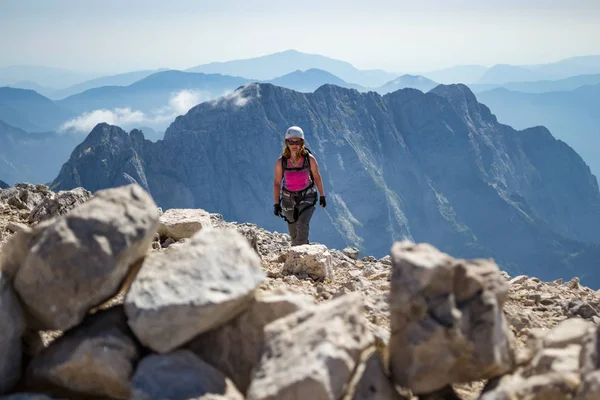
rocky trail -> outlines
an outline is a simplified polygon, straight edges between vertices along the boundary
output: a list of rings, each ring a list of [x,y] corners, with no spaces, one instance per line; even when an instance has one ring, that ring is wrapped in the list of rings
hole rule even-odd
[[[492,260],[461,260],[423,243],[397,242],[391,246],[389,255],[380,259],[360,255],[355,248],[331,249],[317,243],[291,248],[288,234],[267,231],[255,225],[225,221],[220,215],[197,209],[160,210],[146,192],[135,184],[91,193],[80,188],[56,193],[41,185],[20,184],[0,191],[0,384],[0,399],[453,399],[600,399],[600,294],[580,284],[579,280],[544,282],[534,277],[506,275]]]

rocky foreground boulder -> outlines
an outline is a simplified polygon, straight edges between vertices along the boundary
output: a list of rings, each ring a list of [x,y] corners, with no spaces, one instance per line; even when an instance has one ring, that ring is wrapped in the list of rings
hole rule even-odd
[[[161,211],[142,188],[134,184],[89,194],[79,189],[56,194],[41,186],[19,186],[0,191],[0,343],[0,399],[341,399],[345,400],[422,399],[600,399],[600,296],[577,280],[544,282],[532,276],[509,277],[491,259],[459,260],[425,243],[396,242],[385,258],[361,257],[352,246],[340,251],[316,244],[290,247],[289,235],[266,231],[254,225],[232,223],[204,210],[180,209]]]

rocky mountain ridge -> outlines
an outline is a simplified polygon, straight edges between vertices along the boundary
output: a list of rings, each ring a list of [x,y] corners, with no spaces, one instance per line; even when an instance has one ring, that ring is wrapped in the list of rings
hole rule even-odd
[[[311,239],[341,249],[349,244],[378,257],[387,253],[392,241],[406,239],[431,243],[443,251],[463,257],[492,257],[511,274],[531,273],[548,280],[578,276],[589,286],[600,287],[600,277],[593,266],[600,253],[600,195],[596,179],[578,155],[544,128],[536,127],[519,131],[498,123],[487,107],[479,102],[465,85],[438,86],[427,94],[407,88],[384,96],[326,85],[311,93],[301,93],[267,84],[251,84],[219,99],[200,104],[173,122],[160,142],[145,141],[141,131],[126,132],[115,126],[100,123],[75,150],[51,186],[57,191],[82,186],[91,191],[136,182],[146,189],[162,208],[201,208],[222,214],[227,220],[256,223],[271,231],[285,231],[285,226],[271,214],[273,167],[282,146],[282,133],[290,124],[304,127],[308,146],[318,159],[329,200],[327,210],[318,210],[311,224]]]
[[[288,235],[267,231],[255,225],[226,222],[221,216],[197,209],[171,209],[161,212],[144,190],[134,184],[91,194],[83,189],[54,193],[44,186],[20,185],[0,191],[0,316],[5,328],[1,333],[0,393],[3,399],[147,399],[172,398],[219,399],[429,399],[596,399],[600,397],[599,324],[600,295],[576,280],[549,282],[526,276],[509,277],[489,259],[457,260],[424,243],[396,242],[384,258],[360,257],[357,249],[334,250],[319,244],[290,247]]]

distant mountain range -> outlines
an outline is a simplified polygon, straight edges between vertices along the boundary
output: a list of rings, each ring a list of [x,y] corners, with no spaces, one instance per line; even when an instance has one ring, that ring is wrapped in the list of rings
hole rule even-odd
[[[378,257],[388,253],[393,240],[425,241],[460,257],[492,257],[511,275],[525,273],[546,280],[579,276],[586,285],[600,288],[600,274],[594,266],[600,256],[600,241],[600,193],[597,183],[580,157],[570,148],[554,138],[544,127],[518,131],[498,123],[487,107],[478,103],[471,91],[464,85],[439,86],[426,94],[414,89],[404,89],[382,96],[372,91],[367,93],[326,84],[313,93],[301,93],[269,84],[249,84],[222,98],[200,104],[173,122],[161,142],[148,142],[139,131],[126,132],[115,126],[99,124],[78,147],[51,185],[56,190],[82,186],[92,191],[136,181],[151,193],[161,208],[194,207],[220,213],[228,220],[251,222],[270,230],[285,231],[285,224],[271,214],[273,173],[273,164],[281,151],[284,130],[291,124],[303,127],[310,148],[319,161],[329,201],[327,209],[318,209],[311,225],[311,240],[339,249],[350,244]]]
[[[444,83],[485,84],[502,84],[514,82],[549,80],[557,80],[579,75],[600,74],[600,55],[573,57],[550,63],[535,65],[514,65],[500,64],[489,67],[478,65],[460,65],[429,72],[419,73],[422,75],[437,82]]]
[[[583,86],[571,91],[562,91],[542,93],[524,93],[500,89],[477,93],[478,100],[491,108],[500,122],[521,129],[538,125],[542,125],[550,129],[554,136],[569,144],[589,165],[596,177],[600,177],[600,159],[597,154],[600,149],[600,84]]]
[[[0,178],[10,185],[19,182],[27,182],[35,184],[42,183],[48,183],[56,176],[56,172],[69,156],[74,148],[83,138],[79,135],[58,134],[54,132],[48,132],[32,134],[11,126],[0,120]]]
[[[14,85],[16,83],[25,82],[29,85],[34,84],[40,87],[44,87],[50,90],[54,90],[67,87],[99,76],[97,74],[83,73],[60,68],[55,68],[42,66],[24,65],[13,65],[15,66],[0,67],[0,86]]]
[[[253,58],[223,62],[216,62],[200,65],[187,69],[188,72],[200,72],[210,74],[217,73],[242,77],[255,81],[267,81],[290,73],[298,70],[319,69],[327,71],[345,81],[368,87],[378,87],[395,78],[399,74],[378,70],[359,70],[349,63],[320,55],[303,53],[295,50],[289,50],[281,52]]]
[[[56,130],[62,123],[76,115],[73,111],[68,108],[61,107],[51,100],[43,96],[32,90],[17,89],[6,87],[0,87],[0,119],[11,126],[18,127],[28,132],[43,132]]]

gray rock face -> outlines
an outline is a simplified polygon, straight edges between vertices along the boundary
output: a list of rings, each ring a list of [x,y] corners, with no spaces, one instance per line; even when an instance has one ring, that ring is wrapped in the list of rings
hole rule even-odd
[[[21,336],[25,328],[25,323],[21,307],[11,285],[7,274],[0,270],[0,373],[0,394],[7,393],[20,377],[22,358]]]
[[[491,382],[481,395],[480,400],[509,399],[561,399],[592,400],[600,398],[600,363],[598,355],[600,333],[597,327],[587,321],[579,319],[570,319],[561,323],[549,331],[535,331],[533,338],[529,341],[530,359],[523,363],[514,373],[506,375]]]
[[[547,280],[574,275],[586,276],[587,285],[600,287],[600,274],[591,271],[590,262],[600,257],[596,247],[575,241],[600,242],[600,194],[596,181],[578,155],[541,128],[519,132],[499,123],[464,85],[439,86],[427,94],[409,88],[383,96],[326,85],[311,93],[304,94],[267,84],[251,84],[221,99],[200,104],[173,122],[160,142],[152,143],[105,124],[99,124],[64,166],[54,183],[60,190],[81,186],[91,191],[121,183],[125,174],[147,188],[162,208],[200,208],[223,215],[227,220],[255,223],[271,231],[286,231],[285,223],[274,217],[262,194],[272,193],[273,165],[282,148],[283,133],[290,124],[303,126],[307,142],[319,163],[328,196],[328,208],[317,210],[311,224],[311,240],[338,249],[353,244],[363,253],[383,257],[397,238],[430,243],[443,251],[461,258],[492,257],[513,276],[518,269]],[[215,175],[229,178],[215,181]],[[559,255],[546,249],[555,248]]]
[[[390,346],[390,368],[394,381],[418,394],[433,392],[453,383],[467,382],[499,376],[511,370],[514,364],[514,349],[511,340],[512,335],[505,320],[502,309],[507,296],[508,286],[495,264],[488,260],[456,260],[426,244],[415,245],[409,242],[397,242],[392,249],[392,270],[390,300],[391,331]]]
[[[366,325],[366,321],[361,315],[361,296],[357,293],[352,293],[321,304],[320,307],[301,310],[273,322],[265,327],[265,349],[247,393],[247,400],[257,400],[332,399],[340,399],[345,393],[350,383],[353,373],[360,362],[362,353],[373,344],[374,339]]]
[[[377,352],[371,349],[363,353],[362,359],[357,369],[352,382],[350,384],[350,388],[343,400],[411,400],[399,394],[396,390],[393,384],[387,376],[381,359]]]
[[[161,400],[165,399],[208,400],[243,400],[244,398],[235,387],[232,382],[219,371],[203,361],[188,350],[178,350],[168,354],[160,355],[153,354],[146,357],[140,362],[132,380],[133,393],[130,400]]]
[[[140,355],[138,346],[128,328],[123,308],[119,306],[89,316],[80,325],[61,336],[49,347],[36,356],[29,365],[26,374],[27,383],[29,388],[68,396],[107,397],[117,399],[128,399],[130,395],[130,380]]]
[[[264,347],[264,328],[271,322],[304,308],[308,308],[314,304],[311,297],[292,293],[280,292],[258,297],[249,309],[228,323],[201,335],[191,341],[186,347],[201,358],[217,368],[233,380],[236,386],[242,393],[246,393],[252,377],[252,373],[259,361]]]
[[[125,308],[131,328],[142,343],[160,353],[168,352],[180,346],[194,337],[229,321],[251,305],[255,290],[265,277],[260,259],[242,235],[233,230],[204,228],[187,241],[165,252],[147,258],[132,284],[125,298]],[[191,319],[197,322],[190,324]]]
[[[28,250],[16,252],[23,257],[16,274],[14,286],[24,304],[29,317],[29,324],[32,328],[65,330],[78,324],[89,310],[114,295],[134,262],[146,254],[158,225],[158,210],[151,197],[136,184],[117,188],[100,191],[89,201],[55,220],[47,220],[35,226],[31,233],[32,239],[20,241],[30,246]]]

